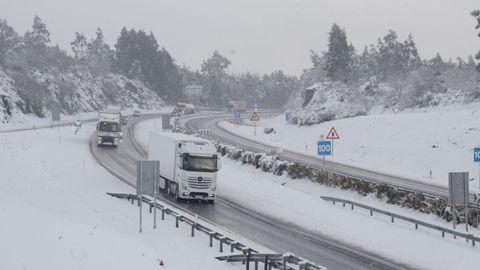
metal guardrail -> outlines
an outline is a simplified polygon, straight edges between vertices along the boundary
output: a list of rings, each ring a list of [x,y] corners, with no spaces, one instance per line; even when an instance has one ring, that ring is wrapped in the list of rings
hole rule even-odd
[[[156,204],[150,199],[148,197],[142,196],[142,202],[149,205],[149,211],[151,214],[154,207],[161,210],[161,220],[165,220],[165,215],[170,215],[175,217],[175,225],[178,229],[180,221],[191,226],[191,237],[195,237],[195,231],[199,231],[209,236],[209,247],[213,247],[213,241],[214,239],[219,241],[219,252],[223,253],[224,249],[224,245],[230,246],[230,253],[233,253],[235,250],[243,252],[241,255],[215,257],[220,260],[235,262],[241,262],[246,264],[246,269],[250,268],[250,262],[253,262],[256,270],[258,269],[258,263],[264,263],[264,269],[272,269],[272,267],[276,269],[289,270],[293,269],[286,264],[293,264],[298,265],[299,269],[304,270],[325,270],[326,268],[316,265],[292,254],[280,254],[277,256],[269,257],[267,261],[264,260],[265,254],[259,254],[259,252],[233,239],[211,229],[195,220],[193,220],[157,202]],[[134,194],[116,193],[106,193],[109,195],[117,198],[126,199],[133,204],[137,201],[137,204],[140,205],[140,197]],[[280,256],[280,262],[276,257]],[[262,258],[261,262],[259,258]]]
[[[243,251],[244,254],[223,256],[216,257],[216,259],[223,261],[230,262],[241,262],[245,264],[247,270],[249,270],[249,263],[252,262],[254,263],[254,269],[258,270],[258,264],[263,263],[265,270],[275,268],[285,270],[298,270],[288,265],[290,263],[297,265],[300,270],[312,269],[321,270],[325,270],[325,269],[312,264],[306,261],[301,261],[296,257],[290,254],[259,254],[261,253],[252,254],[247,251]]]
[[[370,216],[373,216],[373,212],[378,213],[391,217],[391,222],[394,223],[395,219],[406,221],[414,224],[416,229],[421,226],[442,232],[442,237],[445,237],[446,233],[453,235],[455,239],[458,237],[466,239],[467,244],[470,240],[474,247],[476,242],[480,242],[480,238],[470,234],[454,231],[454,230],[439,226],[422,221],[387,211],[359,203],[348,200],[333,197],[325,196],[321,196],[322,200],[330,201],[334,203],[338,202],[342,203],[344,208],[346,204],[351,204],[351,208],[353,211],[355,206],[361,208],[365,209],[370,211]]]

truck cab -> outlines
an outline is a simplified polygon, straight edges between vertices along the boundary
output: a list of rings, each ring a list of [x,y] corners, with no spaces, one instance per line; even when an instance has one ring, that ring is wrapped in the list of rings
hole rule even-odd
[[[160,181],[159,186],[169,194],[173,195],[178,199],[192,199],[212,202],[216,199],[217,177],[217,173],[221,167],[220,160],[215,146],[213,142],[200,138],[179,133],[163,132],[151,132],[149,141],[148,156],[148,160],[158,160],[160,164],[159,172],[160,176]]]
[[[100,145],[108,144],[117,147],[120,142],[122,138],[121,127],[121,117],[120,113],[104,112],[99,112],[99,120],[97,124],[97,145],[102,146]]]
[[[217,173],[221,166],[220,161],[214,146],[206,143],[198,142],[180,142],[178,149],[177,162],[178,168],[176,176],[177,178],[175,182],[179,183],[178,198],[209,200],[214,200],[216,192]]]

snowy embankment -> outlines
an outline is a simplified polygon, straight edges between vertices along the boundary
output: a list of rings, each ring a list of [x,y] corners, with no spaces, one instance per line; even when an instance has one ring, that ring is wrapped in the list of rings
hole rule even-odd
[[[257,125],[257,136],[253,137],[253,126],[239,126],[226,122],[220,123],[223,127],[240,135],[282,148],[315,156],[317,155],[316,144],[321,135],[326,135],[331,127],[335,127],[340,136],[340,140],[334,140],[334,156],[326,159],[338,162],[395,175],[407,177],[418,181],[427,182],[441,186],[448,186],[448,172],[465,171],[470,172],[470,178],[476,178],[470,184],[470,191],[478,191],[478,181],[479,169],[478,164],[473,163],[473,148],[480,144],[480,103],[466,105],[453,105],[422,110],[418,109],[396,113],[388,113],[364,116],[326,122],[311,126],[303,126],[299,127],[287,124],[283,115],[270,119],[262,119]],[[272,127],[276,131],[272,134],[263,133],[263,127]]]
[[[329,236],[340,241],[345,242],[393,259],[399,262],[423,269],[476,269],[476,264],[479,248],[473,247],[461,240],[442,238],[440,232],[422,228],[415,230],[413,224],[397,221],[393,225],[388,217],[377,215],[370,217],[368,212],[360,210],[353,211],[324,201],[319,197],[323,195],[340,197],[357,201],[404,215],[423,220],[449,228],[449,224],[432,215],[419,214],[414,211],[380,202],[372,196],[363,197],[353,192],[337,190],[319,185],[306,180],[292,179],[284,176],[280,177],[265,173],[259,169],[223,158],[223,167],[219,174],[219,180],[217,184],[219,196],[258,212]],[[156,119],[141,122],[137,126],[135,135],[141,146],[145,148],[148,144],[148,132],[161,130],[161,120]]]
[[[110,174],[95,162],[89,151],[89,139],[94,131],[96,124],[85,124],[78,134],[74,136],[74,128],[69,126],[59,129],[48,129],[0,134],[0,209],[2,220],[0,224],[0,269],[198,269],[229,269],[234,267],[214,259],[218,255],[217,249],[208,248],[208,237],[198,233],[195,238],[190,238],[190,227],[180,224],[180,229],[175,228],[173,219],[168,215],[163,222],[158,217],[157,230],[152,230],[153,218],[145,206],[143,233],[138,234],[138,209],[126,201],[107,196],[105,192],[134,193],[133,189]]]

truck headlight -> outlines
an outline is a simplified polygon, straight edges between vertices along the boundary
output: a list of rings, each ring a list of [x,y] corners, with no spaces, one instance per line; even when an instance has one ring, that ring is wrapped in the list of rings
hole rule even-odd
[[[186,190],[187,188],[187,186],[183,183],[182,182],[181,186],[183,190]]]
[[[216,190],[216,185],[214,185],[211,190],[213,192],[217,191]]]

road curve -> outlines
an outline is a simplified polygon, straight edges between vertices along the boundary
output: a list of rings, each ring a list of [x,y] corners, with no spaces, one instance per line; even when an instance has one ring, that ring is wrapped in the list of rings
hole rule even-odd
[[[326,267],[331,270],[348,270],[411,269],[411,267],[397,263],[381,256],[347,244],[339,242],[318,232],[310,231],[277,219],[259,214],[220,197],[212,204],[178,202],[173,198],[161,193],[162,198],[182,209],[196,214],[205,219],[228,229],[277,252],[292,252],[313,262]],[[150,118],[159,117],[159,115],[152,115],[139,118],[130,118],[128,127],[124,133],[124,141],[118,148],[102,147],[97,147],[94,134],[90,141],[91,152],[98,162],[113,174],[133,187],[136,181],[136,160],[145,159],[145,150],[139,148],[134,139],[134,125],[140,121]]]
[[[326,170],[328,171],[363,179],[371,182],[382,183],[412,191],[416,191],[435,196],[448,197],[448,189],[445,187],[434,185],[430,183],[425,183],[406,178],[385,173],[356,167],[328,160],[326,162]],[[209,129],[212,136],[222,142],[252,151],[257,152],[265,152],[267,153],[277,148],[263,143],[246,138],[234,133],[234,131],[228,130],[220,126],[219,122],[233,119],[230,113],[222,115],[191,117],[183,121],[188,130]],[[303,164],[321,170],[322,168],[322,159],[317,157],[283,149],[283,154],[278,156],[282,159]]]

